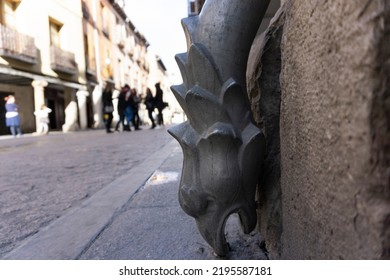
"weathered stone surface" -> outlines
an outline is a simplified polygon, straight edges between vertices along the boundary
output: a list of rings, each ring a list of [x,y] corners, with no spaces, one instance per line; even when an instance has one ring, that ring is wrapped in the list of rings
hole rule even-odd
[[[283,8],[278,11],[266,32],[257,35],[251,50],[248,62],[247,75],[247,82],[248,92],[252,109],[256,123],[262,128],[266,138],[266,154],[258,189],[258,206],[259,228],[266,240],[266,246],[270,253],[270,258],[280,258],[280,239],[282,231],[282,220],[280,174],[280,143],[279,128],[280,104],[281,92],[279,78],[281,67],[281,54],[280,45],[283,32],[283,28],[285,9]]]
[[[264,235],[271,258],[300,259],[390,259],[390,46],[390,4],[385,0],[365,1],[283,1],[286,16],[277,16],[268,31],[256,40],[251,52],[247,74],[248,90],[256,122],[261,125],[266,136],[267,150],[265,177],[260,180],[259,195],[259,217],[260,231]],[[279,38],[283,39],[279,50]]]
[[[389,187],[390,157],[390,141],[389,52],[389,3],[383,0],[369,1],[365,0],[349,1],[336,0],[332,1],[292,1],[287,13],[282,45],[282,63],[281,82],[282,94],[280,132],[281,146],[281,177],[283,212],[282,258],[329,259],[377,259],[390,257],[389,244],[390,191]]]

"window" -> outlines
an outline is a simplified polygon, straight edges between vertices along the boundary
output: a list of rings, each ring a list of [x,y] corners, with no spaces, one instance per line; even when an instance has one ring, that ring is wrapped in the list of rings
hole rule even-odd
[[[94,72],[96,72],[96,68],[95,53],[94,45],[89,43],[90,37],[88,37],[85,33],[84,35],[84,45],[85,57],[87,69],[87,71]]]
[[[89,48],[88,37],[85,33],[84,36],[84,54],[86,59],[87,69],[89,65]]]
[[[118,19],[120,18],[116,18],[116,41],[119,46],[119,47],[123,48],[126,36],[126,32],[125,25],[121,23],[122,22]]]
[[[193,0],[189,2],[189,15],[193,15],[196,14],[196,10],[195,7],[196,9],[195,1]]]
[[[89,6],[89,2],[88,4],[87,0],[82,0],[82,7],[83,17],[88,20],[90,16]]]
[[[63,25],[55,20],[50,18],[49,22],[50,34],[50,44],[53,46],[60,47],[60,32]]]
[[[1,24],[5,25],[9,27],[14,28],[16,25],[16,17],[15,12],[20,2],[18,1],[4,0],[6,1],[0,1],[2,2],[1,9]]]
[[[205,0],[189,0],[189,8],[188,6],[189,11],[188,11],[190,16],[197,15],[200,13],[203,6],[205,2]]]
[[[104,49],[103,53],[104,55],[103,59],[104,65],[102,68],[102,73],[103,78],[108,79],[112,79],[113,72],[112,69],[112,62],[111,53],[107,45]]]
[[[109,37],[109,25],[108,8],[102,3],[100,3],[100,14],[102,26],[102,32],[107,36],[105,37]]]

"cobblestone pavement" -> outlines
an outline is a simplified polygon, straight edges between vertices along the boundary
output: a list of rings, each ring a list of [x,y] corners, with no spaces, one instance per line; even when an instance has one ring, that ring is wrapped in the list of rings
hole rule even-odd
[[[12,250],[27,238],[63,215],[68,211],[81,203],[118,177],[125,174],[145,158],[151,156],[172,139],[165,129],[159,129],[151,130],[145,127],[144,130],[121,133],[106,134],[103,130],[98,130],[70,133],[52,133],[46,136],[35,137],[31,136],[25,136],[15,139],[0,137],[0,160],[1,164],[0,175],[0,257]]]

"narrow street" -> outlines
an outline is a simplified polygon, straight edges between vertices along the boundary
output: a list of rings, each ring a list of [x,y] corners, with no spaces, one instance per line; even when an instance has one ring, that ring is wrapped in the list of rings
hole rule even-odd
[[[54,133],[41,137],[24,136],[14,139],[4,138],[0,140],[0,159],[1,163],[0,176],[0,257],[7,253],[20,244],[26,239],[82,202],[119,177],[124,175],[146,158],[158,153],[161,148],[173,139],[164,129],[149,130],[146,126],[143,130],[126,133],[107,134],[102,130],[96,130],[63,134],[64,133]]]

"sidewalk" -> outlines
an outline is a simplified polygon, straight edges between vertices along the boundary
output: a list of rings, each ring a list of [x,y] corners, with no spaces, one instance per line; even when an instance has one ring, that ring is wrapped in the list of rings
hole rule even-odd
[[[182,162],[182,152],[177,142],[173,139],[163,147],[158,155],[153,155],[145,159],[127,173],[106,186],[81,204],[29,238],[22,244],[4,256],[3,259],[107,259],[121,260],[126,259],[151,259],[155,260],[172,259],[188,260],[193,259],[215,259],[211,249],[197,231],[194,219],[185,214],[180,207],[177,198]],[[267,259],[265,255],[260,248],[260,238],[258,234],[244,235],[239,228],[237,217],[229,219],[226,229],[231,249],[230,259]]]

